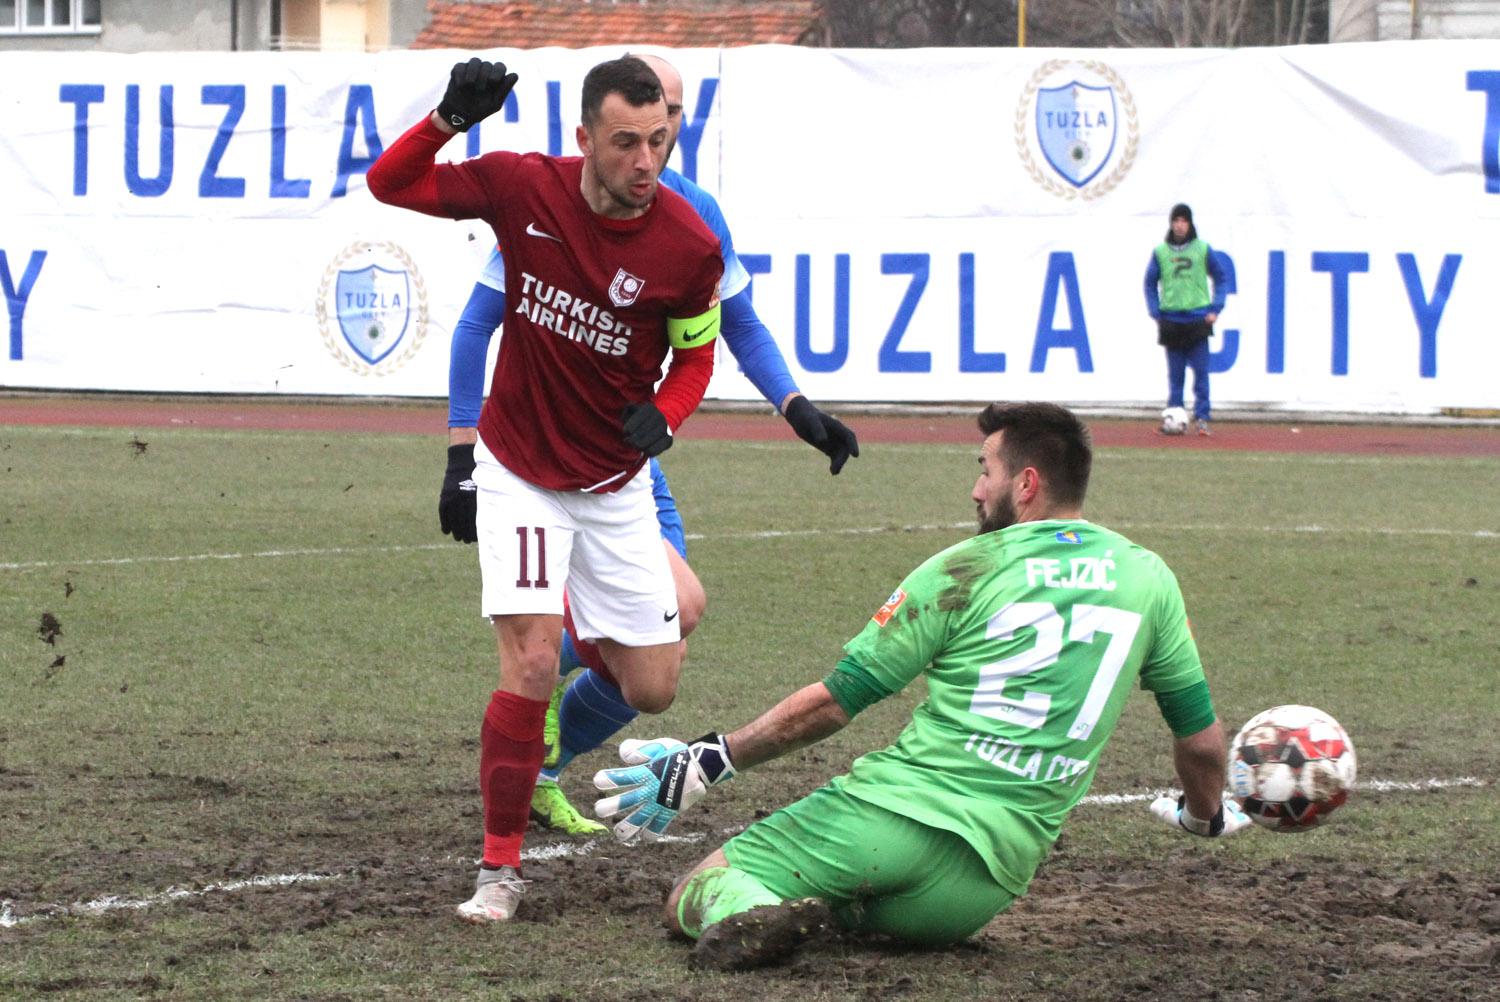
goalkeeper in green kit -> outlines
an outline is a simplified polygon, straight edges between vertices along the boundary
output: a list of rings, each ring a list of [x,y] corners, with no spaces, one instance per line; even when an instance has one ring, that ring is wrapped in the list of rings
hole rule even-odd
[[[667,902],[667,924],[698,942],[695,961],[733,970],[778,960],[830,916],[845,928],[881,933],[914,943],[940,945],[970,937],[1023,894],[1069,812],[1085,795],[1104,747],[1136,683],[1152,692],[1174,737],[1174,762],[1185,795],[1152,803],[1152,812],[1172,827],[1207,837],[1231,834],[1250,822],[1224,795],[1226,750],[1175,576],[1156,554],[1081,516],[1092,461],[1088,430],[1069,410],[1046,402],[990,405],[979,416],[981,470],[973,493],[980,533],[932,557],[910,574],[851,642],[836,669],[738,730],[693,741],[627,741],[620,750],[627,766],[598,773],[595,785],[613,794],[596,805],[600,817],[621,816],[616,835],[659,837],[679,811],[734,774],[830,736],[867,707],[926,674],[929,694],[894,744],[856,759],[848,773],[750,827],[704,859],[677,884]]]

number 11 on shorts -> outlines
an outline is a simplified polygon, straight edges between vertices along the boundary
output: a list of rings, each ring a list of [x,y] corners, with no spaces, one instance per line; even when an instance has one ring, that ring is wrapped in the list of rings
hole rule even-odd
[[[544,527],[517,526],[515,531],[518,537],[519,553],[517,588],[530,588],[545,589],[550,586],[546,575],[546,540]],[[536,549],[536,564],[539,576],[535,579],[530,579],[528,574],[529,560],[529,548],[528,533],[534,534]]]

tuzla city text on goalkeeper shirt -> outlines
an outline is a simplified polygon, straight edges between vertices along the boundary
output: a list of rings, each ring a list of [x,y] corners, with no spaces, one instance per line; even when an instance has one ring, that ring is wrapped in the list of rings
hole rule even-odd
[[[505,249],[507,312],[492,384],[478,424],[483,443],[511,472],[544,489],[610,492],[626,484],[647,459],[623,440],[622,411],[627,405],[653,399],[674,432],[699,404],[712,372],[714,341],[718,331],[718,285],[723,265],[717,240],[682,196],[659,186],[654,201],[641,216],[623,221],[595,214],[581,194],[582,158],[494,152],[456,164],[435,164],[432,157],[451,137],[425,119],[394,143],[367,174],[370,188],[382,201],[434,215],[485,220]],[[652,394],[670,346],[673,358],[661,386]]]
[[[846,649],[849,657],[892,693],[925,673],[928,695],[894,745],[861,757],[831,785],[919,822],[960,835],[984,859],[997,883],[1021,895],[1069,811],[1081,800],[1132,688],[1171,693],[1205,679],[1176,578],[1160,557],[1117,533],[1080,518],[1023,522],[965,540],[929,559],[909,576]]]

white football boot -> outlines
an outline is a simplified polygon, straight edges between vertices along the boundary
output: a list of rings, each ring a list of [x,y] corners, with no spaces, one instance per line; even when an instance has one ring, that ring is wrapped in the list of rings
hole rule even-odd
[[[471,898],[457,907],[457,914],[464,921],[478,924],[509,921],[515,914],[523,894],[525,882],[514,867],[506,866],[496,869],[481,869],[476,880],[476,890]]]

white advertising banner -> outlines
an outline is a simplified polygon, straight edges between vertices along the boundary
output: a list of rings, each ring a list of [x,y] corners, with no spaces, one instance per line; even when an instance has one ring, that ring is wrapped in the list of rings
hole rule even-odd
[[[1500,271],[1500,43],[1471,41],[1234,50],[821,50],[770,46],[672,53],[686,80],[685,125],[672,164],[718,196],[753,281],[753,301],[804,391],[823,401],[941,401],[1042,398],[1079,403],[1158,403],[1165,393],[1165,367],[1145,305],[1143,275],[1175,202],[1187,202],[1232,280],[1213,346],[1214,398],[1219,405],[1405,413],[1500,406],[1500,349],[1486,291]],[[0,67],[0,284],[8,311],[0,346],[0,387],[192,392],[446,396],[449,337],[494,238],[484,223],[443,221],[376,203],[363,182],[373,158],[438,101],[455,52],[404,51],[375,54],[6,54]],[[500,148],[573,154],[581,79],[589,67],[621,50],[493,51],[521,75],[507,108],[444,149],[451,160]],[[710,397],[753,400],[757,393],[722,349]]]

